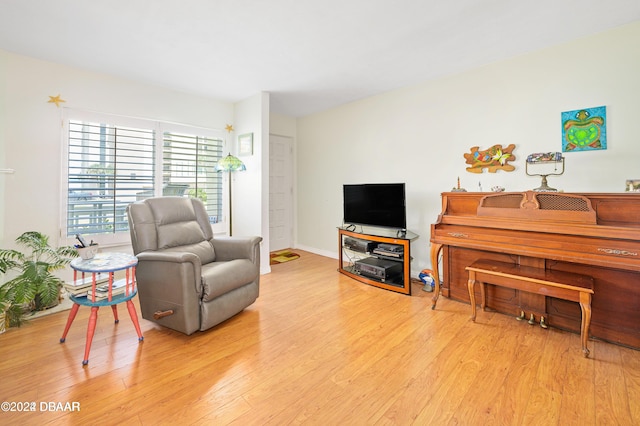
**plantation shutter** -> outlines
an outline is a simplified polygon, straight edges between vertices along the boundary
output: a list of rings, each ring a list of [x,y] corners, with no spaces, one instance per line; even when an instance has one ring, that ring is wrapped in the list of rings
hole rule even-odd
[[[107,234],[128,231],[128,224],[125,212],[127,205],[146,193],[154,194],[154,130],[150,128],[125,127],[109,124],[94,122],[70,120],[68,140],[68,172],[67,235],[84,234]]]
[[[179,132],[163,132],[163,164],[162,171],[163,195],[185,195],[198,198],[204,202],[211,223],[217,223],[221,221],[222,209],[222,174],[215,171],[215,165],[222,155],[223,139]]]

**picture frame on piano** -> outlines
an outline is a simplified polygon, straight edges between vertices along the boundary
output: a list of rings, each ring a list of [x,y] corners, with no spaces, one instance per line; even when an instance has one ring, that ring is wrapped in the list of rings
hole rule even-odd
[[[626,180],[625,188],[625,192],[640,192],[640,179],[630,179]]]

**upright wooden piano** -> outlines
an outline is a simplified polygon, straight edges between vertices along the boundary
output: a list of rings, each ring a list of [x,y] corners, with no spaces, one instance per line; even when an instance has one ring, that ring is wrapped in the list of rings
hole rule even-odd
[[[640,350],[640,193],[565,193],[528,191],[500,193],[447,192],[442,194],[442,211],[437,220],[431,227],[431,262],[435,277],[439,276],[439,259],[442,255],[442,296],[469,303],[466,267],[479,259],[490,259],[522,265],[584,274],[594,278],[594,294],[592,302],[591,336]],[[527,320],[532,313],[536,318],[544,316],[548,325],[579,332],[581,313],[579,304],[536,294],[530,294],[507,288],[487,285],[487,307],[508,314],[518,316],[525,311]],[[439,291],[436,287],[431,308],[436,308]]]

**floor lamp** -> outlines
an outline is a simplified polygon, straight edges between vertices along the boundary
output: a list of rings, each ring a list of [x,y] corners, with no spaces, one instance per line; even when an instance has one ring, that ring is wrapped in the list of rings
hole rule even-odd
[[[229,236],[232,236],[232,197],[231,176],[231,172],[238,171],[245,171],[246,167],[242,161],[229,153],[227,156],[219,161],[218,162],[215,167],[215,171],[220,172],[228,172],[229,208]]]

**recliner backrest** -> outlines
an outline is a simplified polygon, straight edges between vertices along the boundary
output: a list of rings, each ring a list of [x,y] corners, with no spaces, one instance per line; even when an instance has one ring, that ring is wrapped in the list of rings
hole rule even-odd
[[[215,261],[215,253],[210,240],[214,237],[204,204],[198,199],[179,197],[158,197],[144,200],[130,204],[127,209],[130,220],[130,231],[134,255],[147,250],[159,251],[168,250],[193,252],[199,256],[203,264]]]

